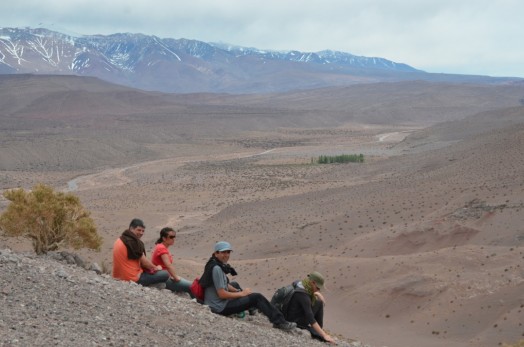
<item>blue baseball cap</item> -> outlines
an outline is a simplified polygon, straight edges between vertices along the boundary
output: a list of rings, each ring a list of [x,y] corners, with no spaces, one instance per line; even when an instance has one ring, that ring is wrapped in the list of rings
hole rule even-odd
[[[225,241],[220,241],[216,243],[214,248],[215,252],[219,251],[217,252],[228,251],[226,250],[232,251],[232,248],[230,243]]]

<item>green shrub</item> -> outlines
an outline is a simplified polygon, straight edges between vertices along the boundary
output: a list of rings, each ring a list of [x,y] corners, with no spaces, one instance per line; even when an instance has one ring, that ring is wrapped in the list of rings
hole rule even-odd
[[[316,160],[312,158],[312,163],[324,164],[339,163],[346,163],[350,162],[357,163],[363,163],[364,161],[364,155],[362,154],[356,155],[358,154],[345,154],[341,155],[331,156],[323,155],[319,156]]]
[[[60,247],[72,247],[76,249],[84,247],[99,250],[103,239],[98,235],[93,221],[90,217],[90,213],[83,208],[78,197],[70,193],[55,192],[51,187],[39,183],[31,191],[27,192],[22,189],[7,190],[3,195],[10,203],[5,211],[0,217],[0,229],[6,236],[23,236],[31,239],[35,253],[41,254],[56,250]]]

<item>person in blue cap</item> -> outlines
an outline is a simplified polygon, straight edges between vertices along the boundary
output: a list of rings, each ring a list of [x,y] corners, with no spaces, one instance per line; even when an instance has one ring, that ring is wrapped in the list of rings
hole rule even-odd
[[[200,279],[201,286],[205,288],[205,295],[204,304],[208,305],[212,312],[226,316],[243,312],[255,308],[262,312],[276,328],[286,331],[290,331],[296,327],[296,323],[288,322],[280,311],[275,307],[260,293],[255,293],[249,288],[242,289],[232,286],[226,274],[237,275],[235,270],[228,263],[232,250],[231,243],[224,241],[218,241],[214,247],[214,252],[206,264],[204,272]]]

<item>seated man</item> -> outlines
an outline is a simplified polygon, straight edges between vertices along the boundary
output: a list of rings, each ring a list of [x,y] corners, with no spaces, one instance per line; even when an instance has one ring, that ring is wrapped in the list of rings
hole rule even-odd
[[[312,337],[325,342],[335,343],[334,339],[323,330],[323,319],[325,300],[320,291],[324,285],[324,277],[318,272],[311,272],[306,278],[301,281],[294,282],[295,289],[285,312],[285,317],[288,321],[295,322],[299,328],[306,329],[310,331]]]
[[[162,270],[161,266],[156,266],[146,257],[144,244],[140,239],[143,235],[145,231],[145,226],[142,220],[138,219],[133,219],[130,224],[128,229],[124,231],[120,237],[115,241],[113,249],[113,269],[112,276],[116,279],[127,281],[132,281],[142,285],[147,286],[158,283],[165,283],[169,277],[168,271]]]
[[[200,283],[205,289],[205,296],[204,303],[210,307],[212,312],[223,315],[228,315],[237,314],[253,308],[257,308],[268,318],[275,328],[281,329],[287,331],[291,330],[296,327],[295,323],[287,322],[281,312],[276,308],[260,293],[252,293],[251,289],[247,288],[242,290],[230,284],[226,274],[231,273],[236,276],[236,271],[227,264],[233,247],[227,242],[221,241],[215,244],[214,252],[205,267],[204,273],[200,279]]]

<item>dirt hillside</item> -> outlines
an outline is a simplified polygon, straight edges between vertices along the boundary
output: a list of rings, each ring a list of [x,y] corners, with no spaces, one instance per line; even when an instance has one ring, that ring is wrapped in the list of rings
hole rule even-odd
[[[49,118],[61,103],[57,99],[47,100],[44,113],[34,103],[13,105],[0,115],[11,123],[2,132],[0,188],[29,187],[40,181],[76,194],[91,212],[105,242],[100,253],[80,252],[86,259],[110,265],[112,243],[135,216],[145,220],[147,227],[144,239],[150,250],[162,226],[170,225],[178,229],[177,243],[172,250],[180,274],[188,279],[200,275],[215,242],[224,238],[234,244],[231,263],[237,268],[241,282],[270,296],[275,289],[316,269],[327,278],[327,309],[326,326],[331,332],[378,346],[399,347],[489,347],[523,339],[523,287],[524,127],[523,88],[516,86],[470,86],[409,83],[299,92],[282,95],[233,96],[229,95],[161,95],[131,94],[145,98],[137,114],[116,106],[93,108],[112,111],[98,115],[76,111],[74,118],[64,111],[59,118]],[[365,157],[365,163],[320,165],[311,162],[320,155],[334,155],[361,152]],[[27,241],[0,238],[0,245],[18,250],[29,250]],[[96,99],[116,103],[120,90],[107,99]],[[2,105],[11,99],[1,97]],[[2,199],[0,209],[8,203]]]

